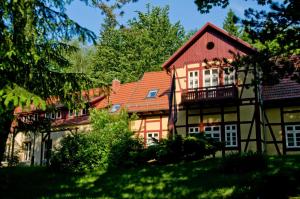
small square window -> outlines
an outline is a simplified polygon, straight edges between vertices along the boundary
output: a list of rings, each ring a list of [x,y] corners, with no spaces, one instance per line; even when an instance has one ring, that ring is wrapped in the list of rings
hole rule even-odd
[[[147,98],[155,98],[157,96],[158,90],[159,89],[153,89],[152,91],[151,89],[148,93]]]

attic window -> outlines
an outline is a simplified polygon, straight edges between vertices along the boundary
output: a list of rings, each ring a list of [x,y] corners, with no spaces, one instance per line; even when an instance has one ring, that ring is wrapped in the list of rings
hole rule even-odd
[[[114,104],[111,109],[110,112],[113,113],[119,110],[121,106],[119,105],[121,104]]]
[[[149,90],[147,97],[148,98],[155,98],[157,96],[158,90],[159,89],[152,89],[154,90]]]
[[[208,50],[212,50],[213,49],[215,45],[214,42],[208,42],[206,47]]]

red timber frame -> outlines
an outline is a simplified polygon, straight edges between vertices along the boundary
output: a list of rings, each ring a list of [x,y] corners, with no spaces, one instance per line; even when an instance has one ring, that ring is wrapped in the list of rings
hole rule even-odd
[[[167,129],[163,129],[163,123],[162,125],[163,120],[163,116],[167,116],[166,114],[162,113],[160,114],[156,114],[144,115],[140,115],[141,122],[140,123],[139,130],[135,132],[138,136],[142,133],[143,135],[144,145],[146,148],[147,144],[147,133],[153,132],[154,133],[158,133],[159,135],[159,141],[162,140],[163,136],[162,138],[163,131],[167,131]],[[159,123],[159,129],[149,130],[147,128],[147,124],[151,124],[152,123]],[[147,119],[147,117],[156,117],[154,116],[159,116],[159,118],[157,119]],[[143,131],[142,129],[143,126]]]

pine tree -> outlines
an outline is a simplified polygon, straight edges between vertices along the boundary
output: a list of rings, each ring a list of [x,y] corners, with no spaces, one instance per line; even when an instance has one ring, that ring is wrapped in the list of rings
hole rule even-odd
[[[232,35],[238,37],[240,37],[241,34],[239,29],[240,29],[236,24],[238,20],[238,19],[232,9],[229,9],[229,10],[225,19],[223,23],[223,29],[225,30]]]

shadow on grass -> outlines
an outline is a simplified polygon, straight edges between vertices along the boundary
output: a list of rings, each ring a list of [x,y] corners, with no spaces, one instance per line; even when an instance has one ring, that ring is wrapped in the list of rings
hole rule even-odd
[[[222,174],[218,168],[221,159],[211,159],[202,161],[198,161],[165,165],[150,165],[142,167],[123,170],[113,170],[105,173],[95,172],[82,176],[77,176],[73,174],[55,173],[44,168],[8,168],[0,169],[0,198],[90,198],[258,198],[286,198],[289,196],[295,196],[300,193],[299,180],[300,175],[299,170],[300,156],[291,156],[287,157],[269,157],[269,168],[265,171],[255,172],[251,172],[243,174]]]

